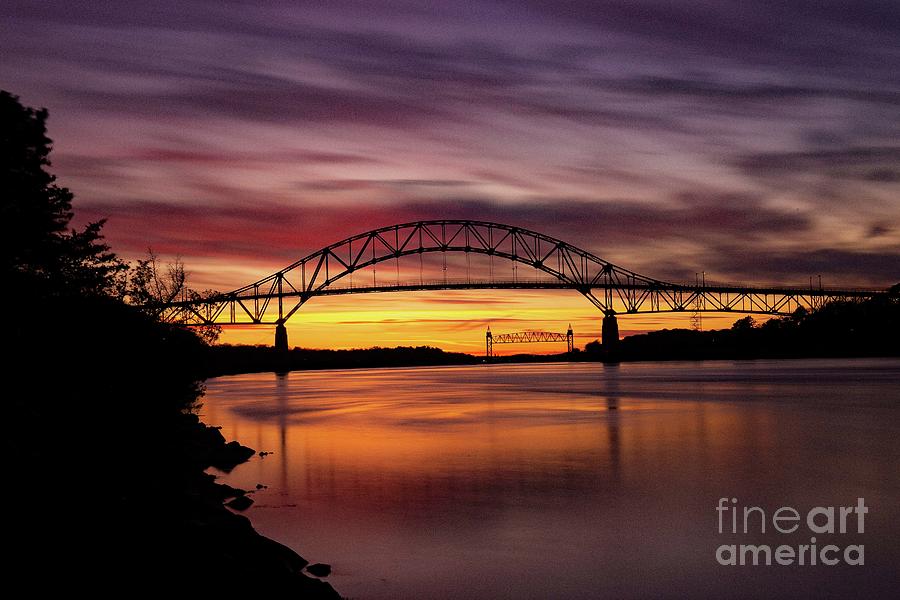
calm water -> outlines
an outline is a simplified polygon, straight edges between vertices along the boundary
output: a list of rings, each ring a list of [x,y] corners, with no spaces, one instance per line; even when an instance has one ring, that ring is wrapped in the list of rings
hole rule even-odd
[[[333,564],[332,585],[352,599],[435,598],[810,597],[889,596],[898,589],[900,562],[900,360],[841,360],[622,364],[543,364],[255,374],[209,380],[203,413],[206,422],[221,426],[226,437],[274,454],[244,464],[222,480],[246,488],[266,484],[246,513],[261,532],[297,549],[307,560]],[[793,506],[804,516],[814,506],[851,506],[862,496],[868,509],[864,533],[857,533],[857,516],[850,515],[847,534],[814,534],[803,524],[796,534],[760,533],[757,512],[750,521],[750,533],[719,533],[716,505],[723,496],[772,513],[781,506]],[[715,556],[720,544],[808,545],[813,534],[819,546],[864,544],[864,565],[721,566]]]

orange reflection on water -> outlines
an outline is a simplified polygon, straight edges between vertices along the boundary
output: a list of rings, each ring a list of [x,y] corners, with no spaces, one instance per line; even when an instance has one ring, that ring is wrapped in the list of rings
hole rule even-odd
[[[829,363],[759,363],[652,364],[609,367],[594,364],[488,365],[465,367],[302,372],[226,377],[211,381],[203,419],[223,427],[224,436],[273,454],[238,467],[226,480],[240,487],[270,486],[254,495],[256,503],[247,513],[262,532],[294,547],[310,560],[334,563],[333,583],[339,591],[354,598],[553,597],[564,582],[568,597],[665,595],[675,588],[690,596],[713,589],[724,593],[735,584],[709,558],[719,542],[711,526],[716,499],[729,494],[764,505],[840,503],[861,495],[878,499],[899,491],[891,476],[899,455],[885,422],[900,375],[898,363],[856,363],[852,399],[848,400],[847,375]],[[805,586],[803,577],[786,583],[760,576],[752,585],[776,593],[781,585]],[[865,443],[839,435],[849,427],[866,432]],[[888,532],[892,510],[871,516]],[[481,583],[477,593],[459,575],[462,571]],[[546,573],[546,560],[554,560],[553,575]]]
[[[717,462],[727,463],[731,454],[746,451],[746,445],[757,446],[762,456],[771,444],[771,416],[764,411],[735,412],[730,406],[681,398],[676,406],[676,394],[654,393],[652,382],[645,383],[639,399],[620,390],[615,377],[597,378],[595,391],[585,390],[582,365],[515,365],[421,369],[385,369],[378,371],[330,371],[224,378],[225,388],[214,387],[205,412],[207,421],[223,425],[223,435],[274,454],[241,474],[268,483],[275,473],[282,489],[306,490],[315,497],[327,493],[335,473],[354,482],[356,494],[340,499],[343,506],[359,503],[361,512],[369,509],[376,488],[380,497],[395,495],[394,502],[407,502],[415,489],[432,496],[434,486],[451,485],[455,476],[463,473],[468,486],[487,482],[502,483],[515,473],[519,482],[539,483],[544,476],[553,482],[569,468],[575,477],[586,462],[616,478],[633,470],[638,475],[676,461],[687,451],[701,456],[704,467]],[[554,383],[569,370],[582,378],[568,392],[542,386],[541,371]],[[274,385],[257,400],[247,401],[243,382],[267,378]],[[535,383],[523,391],[516,378],[526,370]],[[230,384],[237,386],[241,400],[234,407],[228,402]],[[737,439],[743,440],[740,450],[733,446]],[[706,393],[715,392],[715,383]]]

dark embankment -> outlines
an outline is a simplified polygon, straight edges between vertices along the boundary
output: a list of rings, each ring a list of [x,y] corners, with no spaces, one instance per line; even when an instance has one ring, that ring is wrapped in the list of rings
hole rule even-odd
[[[472,364],[482,362],[483,358],[461,353],[447,352],[437,348],[427,346],[341,350],[323,350],[295,348],[285,353],[268,346],[217,345],[206,348],[203,359],[204,371],[208,376],[255,372],[321,369],[341,369]]]
[[[147,586],[213,588],[224,585],[255,586],[295,591],[308,598],[337,598],[328,584],[301,574],[305,561],[289,549],[257,534],[245,517],[232,512],[222,504],[245,493],[219,484],[204,471],[211,466],[227,471],[252,456],[254,451],[223,439],[218,430],[203,425],[189,409],[200,399],[196,362],[205,347],[191,332],[159,323],[114,300],[58,297],[29,301],[28,312],[49,317],[15,322],[7,343],[16,351],[8,360],[7,429],[3,451],[13,469],[8,475],[19,503],[7,516],[5,540],[15,551],[15,572],[38,584],[60,582],[40,577],[48,571],[65,575],[77,588],[112,589],[123,581],[148,579]]]
[[[18,596],[37,597],[82,593],[111,597],[202,592],[204,597],[227,592],[256,590],[300,598],[339,598],[329,584],[300,572],[306,562],[291,550],[254,532],[248,520],[225,506],[225,502],[247,497],[245,493],[219,484],[204,471],[213,466],[227,471],[253,455],[253,450],[223,439],[220,432],[199,422],[192,410],[201,399],[202,375],[197,362],[208,347],[192,331],[161,323],[126,300],[146,288],[146,278],[129,276],[129,267],[116,258],[100,238],[101,221],[78,231],[69,230],[72,194],[48,174],[50,142],[45,135],[46,112],[24,108],[15,96],[0,91],[0,220],[5,228],[0,240],[0,273],[5,287],[0,303],[4,317],[3,454],[6,463],[3,518],[4,584]]]
[[[612,357],[621,361],[646,360],[699,360],[722,359],[801,358],[900,356],[900,284],[883,294],[862,302],[833,302],[813,311],[798,310],[793,316],[770,319],[758,325],[750,316],[737,320],[730,329],[705,331],[679,329],[659,331],[623,338]],[[581,357],[590,360],[601,360],[609,356],[598,342],[590,342]]]

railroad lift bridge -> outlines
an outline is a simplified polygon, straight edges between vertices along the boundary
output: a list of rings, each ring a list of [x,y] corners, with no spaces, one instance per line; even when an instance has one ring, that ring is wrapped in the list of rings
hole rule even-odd
[[[566,342],[567,352],[570,355],[574,350],[574,335],[571,324],[569,324],[567,331],[563,333],[540,331],[527,331],[510,333],[494,334],[488,326],[486,333],[486,357],[490,358],[494,356],[493,349],[493,344],[526,343],[561,342]]]

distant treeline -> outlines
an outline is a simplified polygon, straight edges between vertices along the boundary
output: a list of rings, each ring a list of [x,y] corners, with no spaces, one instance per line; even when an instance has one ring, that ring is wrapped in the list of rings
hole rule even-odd
[[[738,319],[730,329],[703,331],[684,329],[667,329],[623,338],[614,350],[606,349],[597,341],[589,342],[583,351],[550,355],[520,354],[492,357],[445,351],[431,346],[334,350],[294,348],[285,354],[270,346],[220,345],[199,347],[195,361],[207,377],[249,372],[422,366],[565,361],[627,361],[831,357],[900,356],[900,284],[883,295],[862,302],[833,302],[813,311],[799,310],[790,316],[770,319],[760,323],[750,316]]]
[[[336,350],[327,350],[295,348],[285,353],[268,346],[217,345],[206,347],[204,354],[204,372],[210,376],[249,372],[319,369],[343,369],[468,364],[483,362],[482,358],[462,353],[447,352],[430,346]]]
[[[813,311],[799,310],[790,316],[775,318],[759,323],[749,316],[737,320],[730,329],[705,331],[682,329],[664,330],[623,338],[612,356],[596,341],[587,343],[583,357],[589,360],[609,358],[622,361],[641,360],[678,360],[826,357],[900,356],[900,285],[896,285],[886,293],[869,300],[854,302],[831,302]]]

